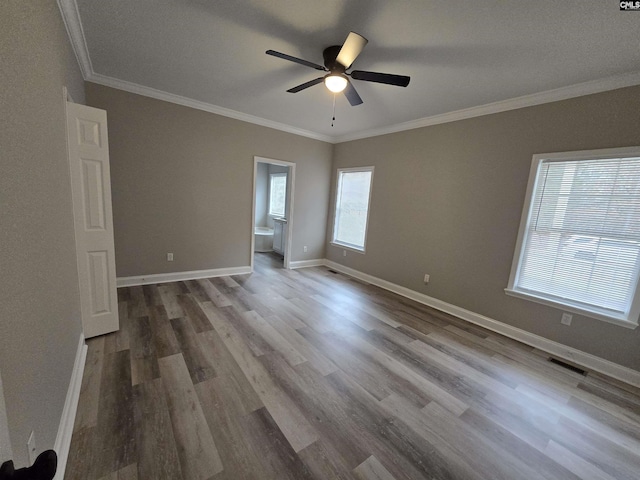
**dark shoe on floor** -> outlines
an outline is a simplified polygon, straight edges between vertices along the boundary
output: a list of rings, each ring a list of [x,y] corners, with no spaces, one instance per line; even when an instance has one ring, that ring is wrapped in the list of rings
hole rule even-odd
[[[0,480],[8,480],[13,478],[13,475],[15,471],[13,462],[14,461],[10,460],[5,462],[0,466]]]
[[[52,480],[55,475],[57,468],[57,454],[52,450],[47,450],[39,455],[32,466],[15,470],[12,461],[5,462],[0,468],[0,480]]]

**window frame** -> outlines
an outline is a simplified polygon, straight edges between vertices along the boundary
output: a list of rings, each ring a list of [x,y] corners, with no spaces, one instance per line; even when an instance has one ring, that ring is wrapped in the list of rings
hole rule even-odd
[[[330,244],[337,247],[350,250],[355,252],[364,254],[366,252],[366,248],[368,232],[368,224],[370,216],[372,194],[373,190],[374,166],[365,166],[359,167],[338,168],[336,172],[336,184],[334,202],[331,239]],[[354,173],[356,172],[371,172],[371,176],[369,186],[369,191],[366,216],[364,228],[364,238],[362,247],[337,240],[336,237],[336,225],[338,218],[338,203],[340,194],[341,178],[341,173]]]
[[[620,148],[539,154],[533,155],[524,204],[517,237],[508,285],[504,292],[508,295],[545,305],[631,329],[637,328],[640,314],[640,272],[636,271],[636,284],[634,293],[627,313],[618,315],[612,312],[597,308],[589,309],[571,302],[563,302],[557,299],[535,294],[528,291],[519,290],[516,284],[523,264],[525,243],[531,220],[534,195],[538,186],[537,181],[539,169],[543,162],[558,162],[603,159],[611,158],[640,157],[640,147],[625,147]]]
[[[268,216],[272,218],[286,218],[286,212],[287,202],[286,198],[287,194],[287,188],[288,176],[286,172],[277,172],[275,173],[269,173],[269,181],[268,204]],[[283,214],[272,213],[271,209],[272,201],[271,203],[272,195],[272,186],[274,177],[285,177],[285,196],[283,208]]]

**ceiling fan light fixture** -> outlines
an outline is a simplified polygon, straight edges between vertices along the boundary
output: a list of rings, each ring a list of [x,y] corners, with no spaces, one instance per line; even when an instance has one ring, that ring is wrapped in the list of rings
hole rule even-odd
[[[330,74],[325,77],[324,82],[327,88],[331,91],[335,93],[341,92],[346,88],[348,81],[345,75],[339,74]]]
[[[324,66],[272,50],[266,50],[266,54],[321,71],[328,73],[287,90],[288,93],[297,93],[324,82],[327,89],[333,93],[343,92],[350,105],[356,107],[364,102],[355,89],[352,81],[348,79],[347,74],[351,79],[405,87],[409,84],[410,77],[406,76],[376,72],[353,70],[346,74],[346,70],[350,69],[353,62],[359,56],[367,42],[365,38],[354,32],[350,32],[343,45],[335,45],[327,47],[323,51]]]

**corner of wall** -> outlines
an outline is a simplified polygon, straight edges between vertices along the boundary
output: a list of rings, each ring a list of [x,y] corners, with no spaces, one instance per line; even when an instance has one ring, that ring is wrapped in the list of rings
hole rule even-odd
[[[13,458],[11,445],[9,435],[8,424],[2,383],[1,370],[0,372],[0,464]]]

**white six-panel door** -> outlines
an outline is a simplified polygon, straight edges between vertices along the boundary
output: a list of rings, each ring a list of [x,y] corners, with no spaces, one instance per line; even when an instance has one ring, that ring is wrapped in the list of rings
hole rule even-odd
[[[105,111],[87,106],[67,102],[67,128],[74,217],[77,258],[80,287],[81,306],[84,336],[87,338],[119,330],[116,284],[115,259],[110,181],[109,155],[107,137],[107,120]]]

